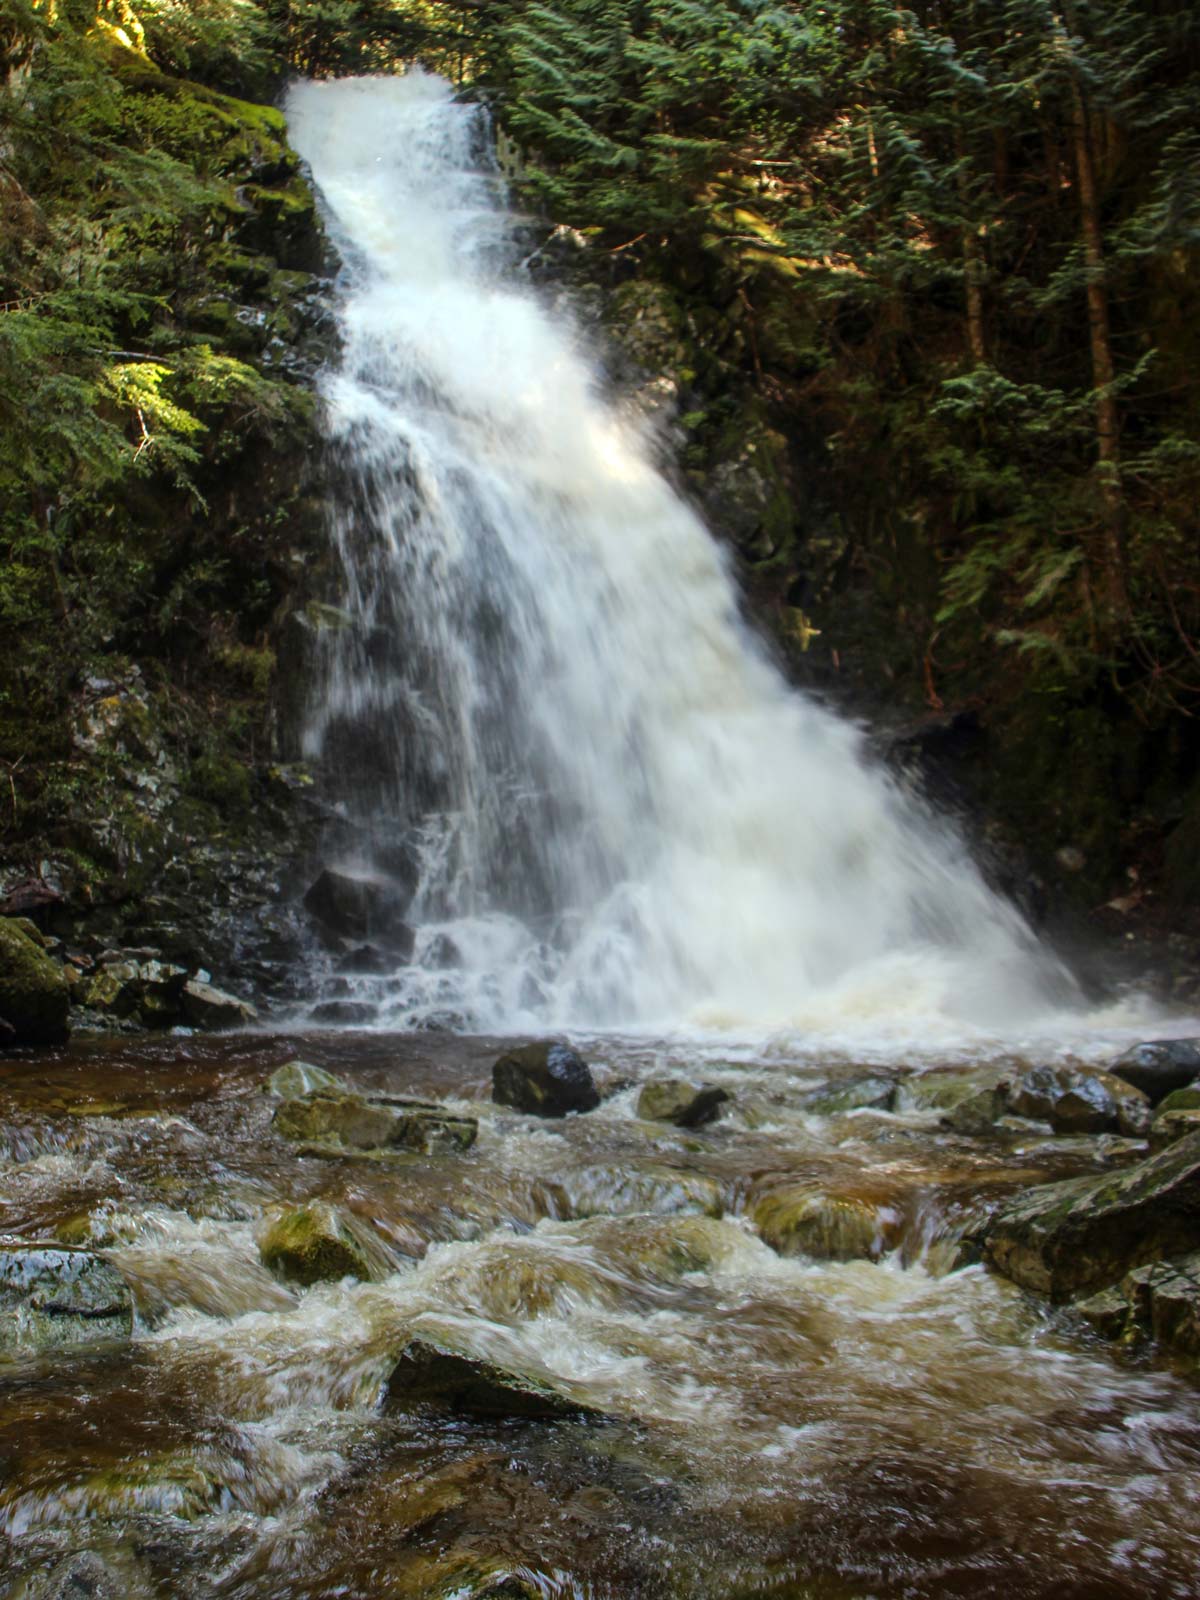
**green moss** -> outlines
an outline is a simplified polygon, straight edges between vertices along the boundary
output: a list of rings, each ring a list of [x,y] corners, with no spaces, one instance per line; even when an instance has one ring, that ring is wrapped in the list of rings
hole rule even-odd
[[[251,773],[243,764],[228,754],[211,754],[199,758],[191,767],[187,781],[188,791],[198,799],[211,805],[224,816],[235,818],[243,816],[250,810],[252,799]]]
[[[262,1259],[269,1269],[287,1279],[306,1286],[323,1281],[337,1281],[347,1276],[371,1281],[387,1276],[393,1266],[385,1249],[366,1222],[323,1201],[315,1201],[279,1216],[269,1224],[259,1243]]]
[[[0,1017],[15,1030],[16,1042],[26,1044],[57,1043],[66,1037],[69,1002],[69,991],[61,966],[46,954],[39,944],[9,919],[0,919]]]

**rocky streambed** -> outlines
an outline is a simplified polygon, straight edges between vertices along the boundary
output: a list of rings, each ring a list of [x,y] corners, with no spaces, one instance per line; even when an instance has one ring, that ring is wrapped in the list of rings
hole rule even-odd
[[[1200,1143],[1196,1047],[1181,1042],[1132,1052],[1112,1071],[1064,1057],[894,1063],[608,1038],[550,1047],[474,1037],[348,1034],[100,1039],[5,1062],[0,1158],[0,1592],[33,1600],[82,1596],[722,1596],[1190,1597],[1200,1582],[1200,1542],[1191,1508],[1200,1485]]]

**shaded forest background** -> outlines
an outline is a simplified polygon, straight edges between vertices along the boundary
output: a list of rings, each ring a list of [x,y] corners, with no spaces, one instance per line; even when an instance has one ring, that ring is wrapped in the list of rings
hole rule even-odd
[[[127,873],[141,803],[127,780],[129,739],[115,757],[120,839],[88,819],[104,754],[80,748],[81,683],[142,677],[135,715],[163,721],[201,825],[236,827],[279,748],[288,629],[320,582],[319,487],[297,466],[316,451],[310,376],[332,336],[312,293],[324,266],[304,184],[270,104],[291,72],[339,75],[420,59],[489,103],[519,200],[541,225],[534,269],[577,290],[666,397],[666,438],[683,480],[734,546],[746,588],[797,679],[910,728],[954,757],[954,780],[1028,852],[1046,893],[1121,927],[1145,914],[1188,925],[1200,893],[1200,399],[1200,11],[1187,0],[943,0],[901,8],[880,0],[680,0],[457,3],[9,0],[0,5],[0,541],[0,805],[7,858],[71,851],[81,874]]]

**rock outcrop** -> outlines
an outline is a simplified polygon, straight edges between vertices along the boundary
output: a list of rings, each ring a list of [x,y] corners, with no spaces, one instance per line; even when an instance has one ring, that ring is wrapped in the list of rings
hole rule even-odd
[[[1200,1133],[1192,1133],[1154,1156],[1122,1171],[1035,1187],[1002,1206],[984,1230],[983,1251],[985,1262],[1016,1282],[1060,1302],[1105,1289],[1135,1268],[1189,1253],[1200,1247]]]

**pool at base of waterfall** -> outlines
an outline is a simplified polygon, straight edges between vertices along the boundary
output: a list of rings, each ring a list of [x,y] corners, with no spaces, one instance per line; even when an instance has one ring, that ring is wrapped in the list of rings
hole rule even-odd
[[[1001,1057],[863,1060],[847,1054],[575,1035],[566,1054],[515,1050],[514,1039],[352,1033],[92,1042],[0,1065],[7,1111],[0,1127],[0,1222],[9,1275],[0,1274],[0,1589],[31,1600],[91,1595],[300,1600],[328,1597],[791,1597],[820,1600],[1192,1597],[1199,1573],[1200,1411],[1187,1357],[1151,1343],[1105,1342],[1074,1306],[1029,1293],[980,1264],[980,1239],[1014,1197],[1059,1180],[1085,1185],[1167,1157],[1115,1121],[1083,1132],[1020,1112],[1052,1064],[1065,1094],[1098,1077],[1096,1064]],[[539,1116],[493,1100],[493,1068],[502,1057],[578,1091],[585,1062],[591,1110]],[[89,1299],[70,1288],[103,1268]]]

